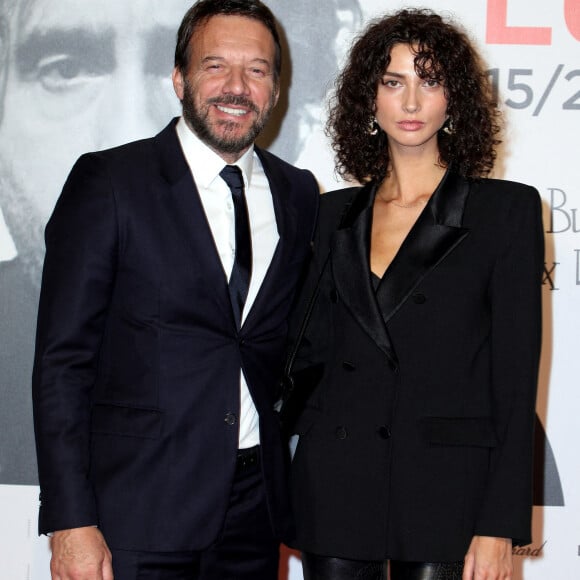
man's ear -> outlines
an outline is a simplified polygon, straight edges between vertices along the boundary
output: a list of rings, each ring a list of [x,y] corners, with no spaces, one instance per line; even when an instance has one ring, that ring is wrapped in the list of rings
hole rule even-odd
[[[182,101],[184,93],[184,80],[183,75],[181,71],[178,67],[174,67],[172,74],[172,79],[174,90],[179,100]]]

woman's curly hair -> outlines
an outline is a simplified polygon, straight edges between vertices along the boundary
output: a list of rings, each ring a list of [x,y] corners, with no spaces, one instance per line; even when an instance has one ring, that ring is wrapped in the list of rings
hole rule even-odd
[[[414,48],[416,73],[422,78],[433,78],[442,82],[448,102],[449,133],[441,129],[438,134],[439,162],[446,167],[451,166],[463,176],[478,177],[487,175],[493,167],[496,155],[495,146],[500,142],[496,137],[500,129],[498,108],[492,97],[491,85],[478,55],[466,34],[434,12],[421,9],[405,9],[371,22],[352,47],[348,62],[336,82],[336,91],[331,104],[327,128],[336,156],[338,173],[345,178],[354,178],[362,183],[383,180],[389,169],[390,161],[386,134],[380,128],[376,135],[371,135],[369,129],[373,120],[378,85],[390,61],[390,51],[395,44],[408,44]]]

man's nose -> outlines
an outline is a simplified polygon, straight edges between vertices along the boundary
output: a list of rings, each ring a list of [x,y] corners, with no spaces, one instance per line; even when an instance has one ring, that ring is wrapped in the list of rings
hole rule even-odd
[[[248,86],[249,88],[247,73],[242,67],[232,67],[228,72],[223,87],[223,92],[225,93],[241,95],[249,92]]]

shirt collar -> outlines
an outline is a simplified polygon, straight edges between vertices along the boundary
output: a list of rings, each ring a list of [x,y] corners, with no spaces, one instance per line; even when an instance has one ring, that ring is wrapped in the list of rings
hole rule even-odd
[[[182,116],[176,126],[176,130],[184,155],[196,182],[200,187],[208,188],[217,177],[226,164],[224,160],[204,143],[189,127]],[[246,189],[250,186],[254,164],[254,146],[252,145],[235,164],[241,169]]]

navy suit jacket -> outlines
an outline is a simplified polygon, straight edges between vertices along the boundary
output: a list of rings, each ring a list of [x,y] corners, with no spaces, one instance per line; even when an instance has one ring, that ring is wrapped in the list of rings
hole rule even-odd
[[[318,203],[318,190],[314,177],[257,148],[271,189],[280,239],[263,284],[241,329],[236,329],[224,272],[197,191],[175,132],[174,121],[156,137],[80,158],[71,173],[46,229],[47,252],[41,292],[33,384],[35,423],[41,491],[40,532],[97,524],[112,548],[161,551],[196,550],[208,546],[220,532],[235,471],[240,401],[239,373],[242,368],[260,418],[262,465],[273,526],[282,537],[291,524],[287,503],[283,447],[275,405],[287,330],[287,316],[304,261],[309,253]]]

